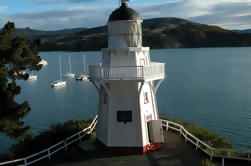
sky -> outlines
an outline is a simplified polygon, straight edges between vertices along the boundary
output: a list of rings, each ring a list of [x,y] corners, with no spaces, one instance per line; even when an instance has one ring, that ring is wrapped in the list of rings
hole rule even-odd
[[[0,0],[0,27],[2,27],[9,21],[13,21],[17,28],[24,28],[28,27],[32,29],[47,30],[54,30],[85,27],[88,28],[105,25],[112,11],[119,7],[119,0]],[[200,23],[220,26],[227,29],[251,29],[251,0],[131,0],[128,4],[128,6],[136,10],[140,15],[142,19],[161,17],[177,17]]]

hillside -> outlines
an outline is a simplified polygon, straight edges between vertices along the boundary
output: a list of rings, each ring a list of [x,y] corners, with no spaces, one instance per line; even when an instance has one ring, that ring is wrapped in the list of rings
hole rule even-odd
[[[18,36],[30,38],[35,38],[39,36],[58,35],[61,34],[70,34],[82,31],[88,29],[86,28],[82,28],[66,29],[61,30],[49,31],[37,30],[31,29],[28,27],[26,28],[16,28],[15,30],[15,34],[13,35]]]
[[[206,47],[224,47],[247,46],[251,46],[251,34],[242,34],[238,33],[215,26],[211,26],[203,24],[196,23],[189,21],[177,18],[156,18],[154,19],[150,19],[144,20],[143,25],[143,46],[149,46],[152,48],[183,48]],[[99,50],[107,47],[107,26],[102,26],[81,31],[76,33],[68,34],[62,34],[50,36],[45,36],[41,37],[42,46],[41,47],[41,51],[82,51]]]
[[[232,31],[243,34],[246,33],[251,33],[251,29],[246,29],[244,30],[232,30]]]

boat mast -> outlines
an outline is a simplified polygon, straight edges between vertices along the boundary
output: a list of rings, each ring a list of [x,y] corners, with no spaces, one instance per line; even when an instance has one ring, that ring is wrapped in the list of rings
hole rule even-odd
[[[62,74],[61,67],[61,63],[60,54],[59,57],[59,63],[60,75],[60,79],[62,82]]]
[[[83,54],[83,58],[84,70],[85,75],[86,73],[86,65],[85,58],[85,54]]]
[[[71,72],[71,61],[70,56],[68,56],[69,60],[70,74]]]

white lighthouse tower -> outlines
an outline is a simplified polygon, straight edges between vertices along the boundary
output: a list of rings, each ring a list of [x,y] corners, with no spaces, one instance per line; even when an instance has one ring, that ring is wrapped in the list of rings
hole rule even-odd
[[[163,145],[163,135],[161,125],[159,118],[156,100],[156,92],[160,84],[165,79],[165,64],[150,61],[149,47],[142,47],[142,20],[137,12],[127,6],[126,0],[124,0],[119,8],[112,12],[109,18],[108,25],[108,48],[102,49],[103,53],[102,60],[102,65],[94,66],[89,66],[90,79],[99,92],[98,120],[96,137],[98,142],[102,143],[109,151],[129,152],[144,153],[148,150],[155,150]],[[155,80],[156,85],[153,84]]]

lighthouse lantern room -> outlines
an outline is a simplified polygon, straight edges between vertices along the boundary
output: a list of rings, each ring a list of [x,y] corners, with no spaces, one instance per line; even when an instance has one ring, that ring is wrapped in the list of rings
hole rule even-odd
[[[142,47],[142,20],[137,12],[127,6],[127,1],[124,0],[119,8],[112,12],[109,18],[108,25],[108,48],[103,48],[102,64],[95,66],[89,66],[89,71],[90,79],[97,89],[99,93],[98,120],[96,137],[98,142],[102,143],[109,151],[145,153],[148,150],[155,150],[159,148],[163,145],[163,134],[156,101],[156,92],[160,84],[165,78],[165,64],[150,61],[149,47]],[[155,80],[156,85],[153,84]]]

